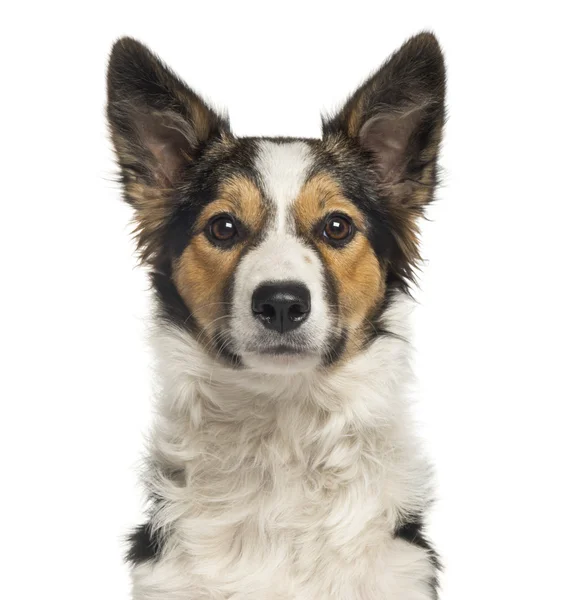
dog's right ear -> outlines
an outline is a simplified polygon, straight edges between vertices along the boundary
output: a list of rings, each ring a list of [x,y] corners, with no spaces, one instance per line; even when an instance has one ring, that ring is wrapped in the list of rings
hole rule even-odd
[[[356,90],[338,114],[324,122],[324,137],[343,136],[352,140],[371,157],[371,165],[383,190],[403,206],[407,205],[419,209],[431,200],[436,181],[436,166],[445,113],[445,68],[443,55],[438,42],[433,34],[425,32],[411,38],[387,60],[384,65]],[[407,183],[413,182],[417,184],[412,191]]]
[[[231,135],[228,122],[213,110],[142,44],[130,38],[122,38],[114,44],[110,57],[107,81],[108,101],[107,112],[111,135],[120,169],[125,198],[136,210],[140,249],[144,259],[154,254],[153,244],[170,215],[170,192],[182,179],[185,167],[195,159],[209,141]]]

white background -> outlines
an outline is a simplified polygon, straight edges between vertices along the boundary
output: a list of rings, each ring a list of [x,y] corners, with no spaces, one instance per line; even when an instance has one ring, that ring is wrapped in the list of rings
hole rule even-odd
[[[141,517],[142,495],[135,475],[151,413],[151,386],[144,338],[148,299],[145,273],[136,268],[129,234],[129,209],[121,203],[104,118],[106,59],[113,40],[125,33],[144,41],[217,106],[228,108],[236,134],[319,136],[320,111],[336,108],[352,89],[409,36],[426,27],[436,32],[446,53],[449,78],[449,119],[443,153],[444,185],[424,227],[425,265],[416,318],[417,415],[437,470],[439,499],[429,528],[446,565],[441,598],[471,600],[569,598],[571,546],[569,338],[570,334],[570,119],[568,18],[564,18],[562,2],[337,2],[181,2],[13,3],[2,10],[1,43],[1,294],[0,471],[2,599],[126,600],[129,580],[122,559],[122,534]]]

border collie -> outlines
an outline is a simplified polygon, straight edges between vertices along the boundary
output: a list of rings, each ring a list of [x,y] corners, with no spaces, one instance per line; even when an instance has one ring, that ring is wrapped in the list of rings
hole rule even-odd
[[[411,309],[410,289],[419,260],[418,221],[433,195],[437,180],[437,160],[444,119],[445,71],[442,53],[433,34],[423,33],[409,40],[352,95],[337,115],[324,119],[322,139],[235,137],[225,116],[215,111],[142,44],[125,37],[114,44],[108,70],[108,117],[125,199],[133,207],[139,255],[148,269],[156,298],[153,339],[160,389],[145,471],[149,500],[148,521],[131,533],[129,554],[135,600],[422,600],[437,598],[438,557],[423,533],[423,518],[431,499],[430,470],[413,432],[407,397],[410,382],[407,320]]]

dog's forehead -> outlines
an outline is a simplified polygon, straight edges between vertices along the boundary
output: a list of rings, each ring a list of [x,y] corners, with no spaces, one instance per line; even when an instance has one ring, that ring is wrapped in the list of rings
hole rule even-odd
[[[298,197],[307,179],[314,161],[309,144],[304,141],[296,141],[280,142],[264,140],[259,143],[254,166],[259,183],[267,200],[272,207],[275,215],[272,225],[276,231],[285,231],[291,223],[292,208],[295,201]]]

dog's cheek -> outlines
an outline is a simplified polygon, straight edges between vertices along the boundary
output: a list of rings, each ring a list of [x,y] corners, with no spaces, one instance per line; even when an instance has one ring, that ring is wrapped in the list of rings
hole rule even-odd
[[[365,328],[370,325],[369,319],[382,302],[386,288],[384,274],[375,253],[365,236],[358,234],[352,242],[342,249],[336,249],[323,244],[321,250],[325,266],[334,281],[337,292],[339,322],[341,328],[347,332],[347,338],[346,352],[357,350],[363,344]]]
[[[202,329],[210,334],[224,327],[223,320],[227,318],[226,292],[240,256],[239,248],[222,250],[214,247],[202,234],[193,238],[175,264],[174,273],[174,280],[178,291],[190,311]]]

